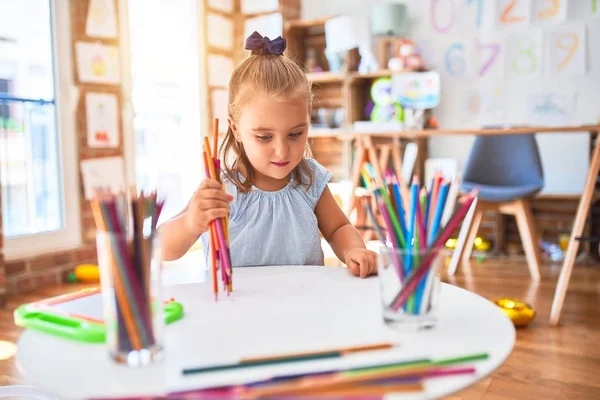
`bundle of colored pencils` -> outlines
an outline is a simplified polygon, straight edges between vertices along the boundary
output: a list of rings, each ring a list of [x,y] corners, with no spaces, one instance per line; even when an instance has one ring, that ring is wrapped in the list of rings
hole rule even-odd
[[[230,257],[229,235],[228,228],[228,217],[217,219],[211,222],[209,227],[210,241],[211,268],[212,276],[213,290],[216,301],[218,298],[218,281],[217,277],[219,269],[221,272],[221,278],[223,285],[223,289],[226,290],[228,295],[232,290],[232,267]],[[214,122],[213,141],[213,148],[211,152],[209,137],[204,137],[204,145],[203,158],[206,176],[221,183],[220,165],[220,161],[218,157],[218,118]]]
[[[174,397],[194,394],[204,398],[230,398],[249,399],[272,398],[382,398],[387,394],[401,392],[422,392],[425,379],[476,374],[476,368],[470,363],[488,360],[488,353],[474,353],[449,358],[432,360],[428,358],[404,359],[394,362],[376,363],[359,367],[342,367],[319,372],[293,373],[280,373],[264,378],[238,385],[224,386],[217,385],[186,393],[175,393]],[[243,370],[249,368],[241,364],[238,369]],[[205,373],[214,373],[211,369]]]
[[[413,314],[425,313],[429,311],[433,280],[435,273],[433,266],[440,251],[466,214],[477,195],[475,191],[469,194],[463,204],[454,212],[457,188],[453,187],[437,172],[427,192],[427,187],[420,187],[419,179],[415,176],[410,187],[410,199],[402,199],[398,178],[395,171],[391,169],[386,170],[382,180],[370,163],[365,163],[361,171],[364,184],[373,192],[386,232],[387,237],[381,237],[382,232],[378,232],[381,241],[397,252],[391,257],[401,282],[401,288],[389,307],[397,312],[401,307],[407,312]],[[380,226],[368,201],[363,203],[375,226]],[[403,259],[398,258],[398,254],[402,254]],[[406,212],[403,205],[408,205]]]
[[[128,206],[125,193],[115,195],[105,191],[97,191],[90,203],[98,233],[98,257],[103,271],[111,276],[103,278],[113,282],[115,299],[117,344],[119,351],[128,352],[134,350],[146,349],[156,344],[152,321],[151,266],[153,255],[153,245],[157,224],[164,202],[158,200],[155,192],[132,197]]]

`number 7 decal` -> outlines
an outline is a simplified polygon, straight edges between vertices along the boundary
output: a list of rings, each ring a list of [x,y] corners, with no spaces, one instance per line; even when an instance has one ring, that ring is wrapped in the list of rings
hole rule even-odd
[[[483,44],[480,42],[477,43],[481,53],[483,53],[483,50],[486,49],[490,50],[489,57],[482,65],[479,71],[479,76],[482,77],[487,73],[498,57],[501,51],[501,47],[500,43],[495,43]]]

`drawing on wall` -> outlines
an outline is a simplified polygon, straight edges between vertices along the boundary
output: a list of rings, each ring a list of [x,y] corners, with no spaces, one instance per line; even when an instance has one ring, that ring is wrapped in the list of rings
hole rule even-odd
[[[114,0],[90,0],[89,5],[86,23],[86,35],[91,37],[106,38],[117,38],[117,20]]]
[[[503,124],[507,114],[507,95],[504,88],[499,86],[497,87],[476,88],[467,92],[465,99],[465,108],[467,115],[477,121],[479,125],[486,126]]]
[[[568,125],[572,123],[573,116],[575,108],[576,97],[576,93],[565,94],[548,92],[533,94],[528,97],[528,121],[530,125],[549,126],[555,126]]]
[[[532,9],[530,0],[499,0],[493,3],[496,5],[496,17],[495,19],[497,28],[509,28],[525,26],[529,25],[531,22],[531,15]]]
[[[535,3],[534,17],[537,22],[541,22],[560,23],[566,20],[568,4],[568,0],[563,0],[541,1],[537,0]]]
[[[506,45],[507,51],[506,58],[507,68],[509,72],[509,77],[514,78],[537,78],[541,76],[543,51],[543,44],[544,40],[542,31],[539,28],[525,32],[512,34],[507,39]]]
[[[87,133],[87,139],[88,147],[96,148],[119,147],[119,130],[118,103],[116,94],[98,93],[86,93],[86,111]]]
[[[119,51],[118,47],[114,46],[80,41],[76,43],[76,52],[77,74],[80,82],[86,83],[109,84],[120,84],[120,74]]]
[[[577,24],[558,27],[549,32],[547,41],[548,49],[547,70],[550,75],[573,76],[578,75],[582,75],[586,73],[586,43],[585,26]]]
[[[413,109],[424,109],[436,107],[440,101],[440,77],[437,72],[432,71],[428,72],[392,74],[392,95],[402,106]]]
[[[80,164],[84,188],[85,198],[89,200],[93,197],[97,188],[108,188],[114,193],[125,190],[124,164],[123,157],[105,157],[83,160]]]

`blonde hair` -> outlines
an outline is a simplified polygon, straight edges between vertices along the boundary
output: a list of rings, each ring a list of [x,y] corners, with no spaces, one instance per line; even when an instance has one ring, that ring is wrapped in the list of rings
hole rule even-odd
[[[308,111],[310,116],[312,104],[312,97],[311,84],[298,63],[294,60],[285,55],[261,54],[255,50],[234,69],[229,84],[229,93],[228,116],[233,122],[238,120],[241,107],[254,94],[259,93],[277,97],[284,96],[296,96],[307,99],[308,105]],[[228,128],[225,138],[220,148],[220,153],[225,175],[242,192],[250,192],[255,174],[254,169],[244,150],[242,143],[237,141],[231,127]],[[297,184],[304,184],[308,189],[312,184],[313,176],[304,157],[291,173]],[[307,142],[305,156],[310,156],[310,149]],[[242,179],[240,171],[243,167],[246,176]],[[303,176],[308,177],[308,182],[301,181]]]

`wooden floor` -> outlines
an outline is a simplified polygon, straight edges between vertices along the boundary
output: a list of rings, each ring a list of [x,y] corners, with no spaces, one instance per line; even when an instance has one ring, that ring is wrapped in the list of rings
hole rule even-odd
[[[477,293],[491,300],[501,297],[514,297],[527,301],[536,309],[538,314],[530,326],[517,330],[517,340],[514,350],[508,359],[494,374],[475,385],[447,399],[483,399],[487,400],[508,399],[534,400],[539,399],[600,399],[600,266],[576,266],[566,300],[560,327],[550,328],[548,322],[552,298],[560,265],[545,265],[542,272],[542,281],[537,285],[530,282],[527,268],[523,259],[509,260],[487,260],[481,262],[473,261],[468,268],[460,268],[455,278],[447,281]],[[81,289],[83,285],[67,285],[44,290],[34,295],[20,296],[9,300],[8,308],[0,311],[0,340],[16,342],[21,330],[12,324],[12,312],[18,305],[41,298]],[[0,362],[0,385],[25,383],[15,367],[14,358]]]

